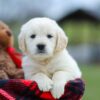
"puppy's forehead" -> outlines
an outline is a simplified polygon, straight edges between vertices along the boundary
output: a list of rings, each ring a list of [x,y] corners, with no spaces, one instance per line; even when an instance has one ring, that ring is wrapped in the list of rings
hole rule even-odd
[[[44,33],[51,32],[51,33],[57,30],[58,30],[59,27],[56,22],[50,19],[46,18],[34,18],[36,19],[32,19],[25,24],[23,25],[22,30],[23,30],[31,34],[34,33],[41,33],[39,32]]]

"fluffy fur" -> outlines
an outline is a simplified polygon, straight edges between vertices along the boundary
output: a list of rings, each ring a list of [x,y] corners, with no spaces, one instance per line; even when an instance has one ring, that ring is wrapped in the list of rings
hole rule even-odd
[[[34,18],[29,21],[22,26],[20,35],[19,36],[19,47],[23,52],[25,55],[23,58],[22,64],[25,74],[25,78],[28,79],[35,80],[38,84],[40,90],[45,91],[51,91],[51,92],[54,97],[55,98],[59,98],[63,95],[64,91],[64,87],[67,81],[82,77],[81,76],[81,73],[75,60],[71,57],[66,49],[66,48],[68,41],[68,37],[64,35],[66,34],[64,32],[54,20],[47,18]],[[41,45],[41,44],[45,46],[45,48],[41,50],[40,51],[37,45]]]
[[[0,47],[4,49],[8,47],[9,46],[13,46],[13,38],[12,33],[10,29],[6,24],[1,21],[0,22]]]
[[[14,44],[13,37],[12,33],[10,29],[6,24],[1,21],[0,22],[0,79],[7,79],[22,78],[23,77],[23,73],[22,69],[18,69],[16,64],[14,63],[12,59],[9,55],[6,50],[8,47],[13,47],[13,42]]]

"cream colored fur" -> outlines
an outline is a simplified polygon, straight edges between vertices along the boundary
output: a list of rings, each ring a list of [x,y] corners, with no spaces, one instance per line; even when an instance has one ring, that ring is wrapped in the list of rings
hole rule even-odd
[[[67,43],[68,43],[68,39],[64,32],[54,20],[47,18],[34,18],[32,19],[22,26],[21,31],[19,37],[19,47],[23,52],[25,55],[23,58],[22,64],[24,71],[26,80],[27,79],[35,80],[38,84],[40,90],[45,91],[51,91],[51,92],[54,97],[55,98],[59,98],[63,95],[64,91],[64,87],[67,82],[81,77],[81,73],[76,62],[70,55],[66,49]],[[41,43],[45,45],[45,53],[41,54],[37,52],[37,44],[41,44]],[[34,39],[33,39],[29,37],[33,34],[35,34],[36,35]],[[48,34],[53,36],[51,37],[53,38],[48,38],[47,36]]]

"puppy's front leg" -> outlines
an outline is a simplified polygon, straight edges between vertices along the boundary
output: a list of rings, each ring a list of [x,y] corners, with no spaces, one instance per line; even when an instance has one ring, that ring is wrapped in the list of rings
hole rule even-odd
[[[53,87],[51,91],[51,92],[55,99],[56,98],[60,98],[64,93],[64,91],[65,85],[68,80],[67,76],[68,77],[69,77],[69,73],[63,71],[59,71],[55,73],[54,74],[52,79],[53,81]]]
[[[30,79],[36,81],[40,90],[43,91],[48,91],[52,88],[53,82],[49,77],[42,73],[38,73],[36,74]]]

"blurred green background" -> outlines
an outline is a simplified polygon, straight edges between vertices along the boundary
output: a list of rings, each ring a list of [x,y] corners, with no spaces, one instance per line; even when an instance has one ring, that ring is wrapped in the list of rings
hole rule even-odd
[[[91,65],[87,66],[89,65],[83,65],[81,68],[81,69],[83,73],[83,79],[85,80],[86,86],[85,94],[84,95],[83,100],[99,100],[100,98],[100,87],[99,89],[100,85],[100,66],[94,65],[89,66]]]
[[[0,20],[1,20],[8,24],[12,30],[15,38],[15,47],[19,52],[18,43],[18,35],[20,32],[20,30],[21,26],[31,18],[36,17],[49,17],[57,21],[59,24],[64,30],[67,36],[69,37],[68,50],[73,57],[75,58],[78,63],[83,74],[83,78],[85,82],[86,86],[85,93],[83,99],[84,100],[100,100],[100,54],[100,0],[92,0],[87,1],[87,0],[82,1],[78,0],[43,0],[43,2],[42,2],[39,0],[30,0],[30,2],[27,0],[6,0],[6,3],[4,0],[0,0]],[[10,10],[13,9],[12,11]],[[14,6],[14,10],[13,8]]]
[[[100,43],[100,23],[97,23],[89,21],[83,20],[79,22],[76,21],[78,20],[70,20],[72,21],[63,22],[61,25],[64,30],[68,35],[69,39],[69,43],[74,45],[84,43],[92,44],[90,43],[96,44]]]

